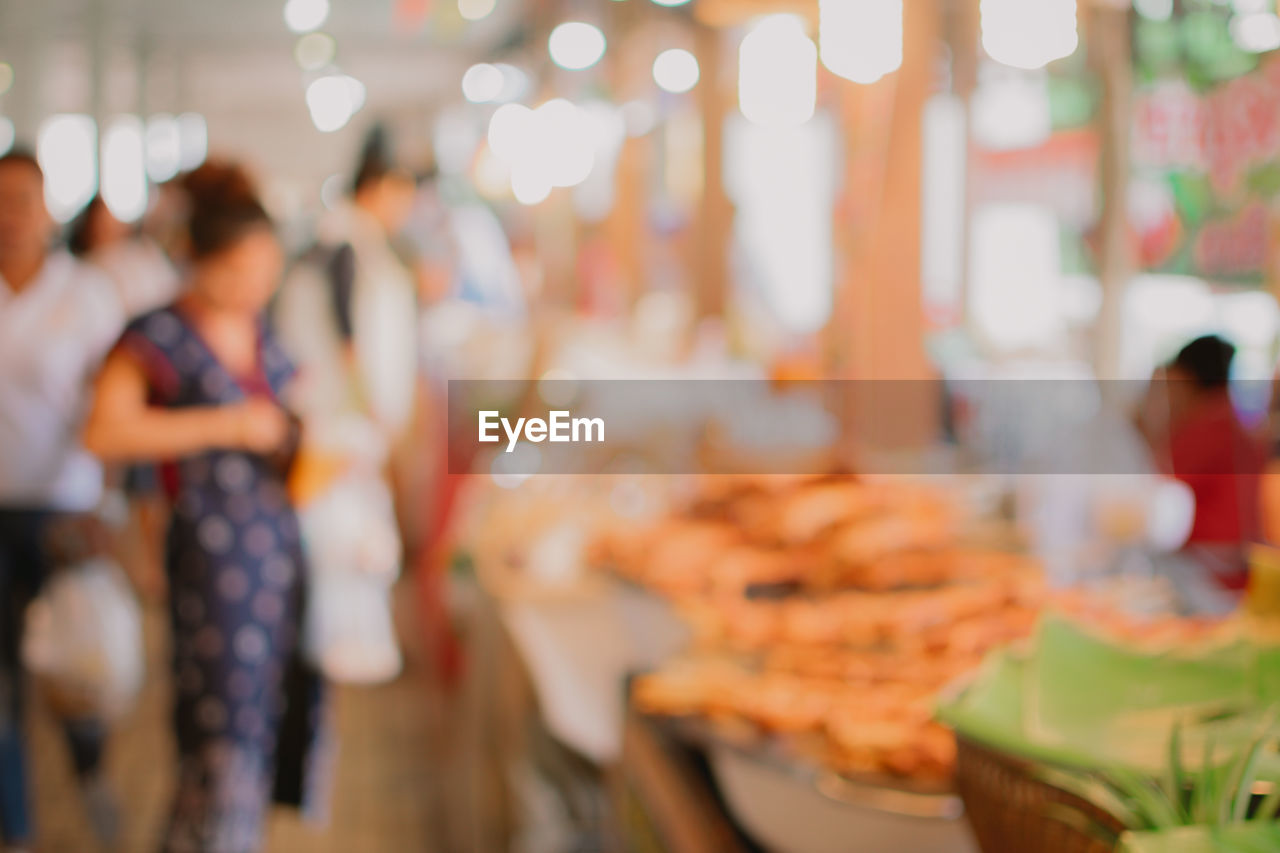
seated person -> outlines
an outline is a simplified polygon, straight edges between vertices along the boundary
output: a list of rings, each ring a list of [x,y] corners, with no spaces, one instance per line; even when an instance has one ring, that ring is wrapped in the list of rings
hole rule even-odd
[[[1159,465],[1167,473],[1187,484],[1194,494],[1196,505],[1194,522],[1185,547],[1210,571],[1215,582],[1229,590],[1243,589],[1247,577],[1244,548],[1260,537],[1259,487],[1266,456],[1262,443],[1243,426],[1234,410],[1228,389],[1229,374],[1236,347],[1216,335],[1207,335],[1189,342],[1153,381],[1148,406],[1162,407],[1166,422],[1157,427],[1149,417],[1141,424]]]

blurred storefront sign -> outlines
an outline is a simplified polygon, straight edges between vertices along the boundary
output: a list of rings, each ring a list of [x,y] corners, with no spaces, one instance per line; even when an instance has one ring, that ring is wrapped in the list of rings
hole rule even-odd
[[[1139,265],[1147,270],[1199,276],[1210,280],[1257,283],[1264,279],[1276,232],[1268,200],[1280,186],[1280,113],[1275,106],[1280,100],[1280,61],[1272,60],[1249,74],[1198,93],[1183,81],[1162,81],[1139,94],[1134,111],[1134,163],[1137,180],[1130,205]]]
[[[1092,128],[1081,128],[1055,132],[1042,143],[1034,147],[1005,150],[976,149],[974,186],[975,203],[1030,203],[1042,205],[1056,212],[1064,224],[1084,228],[1094,220],[1097,208],[1097,172],[1100,142],[1097,132]]]

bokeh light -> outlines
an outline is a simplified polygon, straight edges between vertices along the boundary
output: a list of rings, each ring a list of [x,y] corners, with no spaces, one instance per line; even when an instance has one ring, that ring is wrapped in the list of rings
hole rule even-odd
[[[1270,12],[1256,12],[1237,16],[1232,19],[1230,26],[1231,37],[1235,44],[1243,50],[1253,53],[1262,53],[1280,48],[1280,17]]]
[[[980,10],[983,48],[992,59],[1010,66],[1027,69],[1040,68],[1052,61],[1071,55],[1078,48],[1077,15],[1076,0],[981,0]]]
[[[346,126],[350,120],[363,105],[365,97],[365,88],[358,80],[347,75],[328,75],[317,79],[308,86],[306,93],[306,100],[314,126],[322,132],[334,132]]]
[[[305,33],[317,29],[323,25],[327,19],[330,11],[329,0],[288,0],[284,8],[284,20],[289,29],[296,33]]]
[[[179,165],[181,170],[190,170],[198,167],[205,161],[208,151],[208,127],[204,116],[198,113],[188,112],[180,115],[176,120],[179,134]]]
[[[819,45],[821,62],[834,74],[857,83],[870,84],[901,67],[903,50],[903,13],[902,0],[819,0]]]
[[[97,189],[97,134],[95,122],[90,116],[81,114],[58,114],[50,117],[41,124],[37,136],[37,158],[45,174],[45,200],[51,214],[58,222],[67,222],[92,198]]]
[[[600,60],[606,49],[606,39],[600,29],[592,24],[574,21],[560,24],[551,33],[548,42],[549,53],[555,64],[568,70],[581,70],[591,67]]]
[[[792,15],[772,15],[759,20],[742,41],[739,52],[739,108],[752,123],[779,127],[803,124],[813,116],[816,104],[817,47],[805,34],[801,19]]]
[[[495,10],[495,0],[458,0],[457,7],[462,18],[469,21],[479,21],[489,16]]]
[[[312,71],[320,69],[332,62],[336,55],[336,42],[329,34],[321,32],[312,32],[301,37],[295,45],[294,52],[295,62],[304,70]]]
[[[501,71],[503,78],[503,83],[501,91],[493,100],[499,103],[505,103],[517,100],[525,96],[530,88],[530,80],[528,74],[516,66],[504,63],[498,63],[494,66]]]
[[[1167,21],[1172,17],[1173,9],[1173,0],[1134,0],[1134,6],[1137,13],[1144,18],[1155,21]]]
[[[145,135],[145,159],[148,178],[157,183],[161,183],[174,177],[179,172],[181,161],[181,147],[179,127],[176,118],[167,114],[156,114],[148,120]]]
[[[586,111],[566,99],[551,99],[534,110],[515,104],[505,105],[496,110],[490,121],[487,138],[490,150],[510,168],[512,193],[523,204],[536,204],[548,197],[552,188],[577,186],[588,178],[595,164],[597,135],[595,124]]]
[[[654,60],[652,72],[655,83],[664,90],[676,94],[688,92],[698,83],[700,71],[696,57],[687,50],[675,48],[662,51]]]
[[[136,222],[146,211],[148,189],[144,145],[144,128],[141,119],[135,116],[120,116],[109,124],[104,135],[101,154],[101,194],[106,205],[113,215],[123,222]]]
[[[521,135],[527,125],[532,112],[529,108],[519,104],[507,104],[498,108],[491,117],[487,133],[487,141],[496,156],[507,162],[511,162],[518,156],[521,144]]]
[[[484,103],[496,100],[502,93],[504,86],[504,76],[502,71],[494,65],[486,63],[481,63],[471,66],[464,74],[461,84],[464,97],[472,103]]]

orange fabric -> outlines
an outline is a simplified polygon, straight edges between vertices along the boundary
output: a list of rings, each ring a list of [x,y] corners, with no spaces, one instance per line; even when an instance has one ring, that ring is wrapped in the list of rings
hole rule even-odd
[[[304,446],[299,451],[292,464],[287,484],[290,499],[295,507],[303,507],[325,492],[347,472],[350,462],[340,454],[326,453],[308,449]]]

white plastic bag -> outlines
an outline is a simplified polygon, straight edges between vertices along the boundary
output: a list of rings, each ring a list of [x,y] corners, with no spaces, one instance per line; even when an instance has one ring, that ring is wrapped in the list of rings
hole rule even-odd
[[[390,590],[400,571],[401,547],[390,490],[376,474],[356,471],[348,474],[300,510],[300,520],[311,572],[308,605],[304,634],[304,649],[311,662],[332,681],[353,684],[371,684],[389,681],[398,675],[403,664],[391,614]]]
[[[67,716],[88,715],[110,720],[128,711],[142,686],[145,672],[141,609],[119,567],[108,558],[97,558],[57,571],[28,609],[22,651],[24,665],[35,674],[59,711]]]

